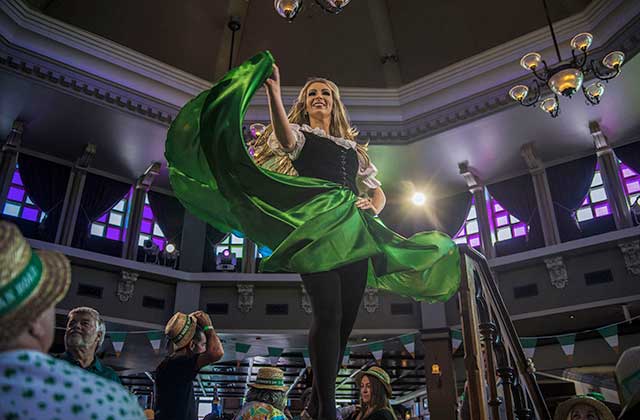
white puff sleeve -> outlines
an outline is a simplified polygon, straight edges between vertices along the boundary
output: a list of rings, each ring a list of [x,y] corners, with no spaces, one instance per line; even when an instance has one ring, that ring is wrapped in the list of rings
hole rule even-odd
[[[368,165],[366,166],[363,158],[358,154],[359,167],[357,175],[358,180],[360,185],[370,189],[376,189],[382,185],[380,181],[376,177],[378,171],[375,165],[370,161]]]
[[[284,151],[281,144],[276,137],[275,132],[272,133],[267,140],[268,146],[273,150],[276,155],[284,156],[288,156],[292,160],[297,159],[305,143],[305,138],[298,124],[290,124],[290,127],[293,133],[296,140],[296,143],[292,151]]]

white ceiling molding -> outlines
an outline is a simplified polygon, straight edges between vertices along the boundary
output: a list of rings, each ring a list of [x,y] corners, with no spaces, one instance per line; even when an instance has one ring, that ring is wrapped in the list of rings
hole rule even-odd
[[[211,83],[101,37],[59,21],[30,8],[21,0],[0,0],[0,69],[12,72],[81,98],[145,118],[166,126],[172,121],[181,106],[201,91],[210,87]],[[406,144],[421,140],[438,133],[515,105],[507,96],[508,89],[517,81],[531,79],[518,65],[520,55],[533,49],[550,57],[553,49],[548,31],[545,27],[447,67],[397,89],[342,88],[342,97],[349,110],[352,121],[360,129],[361,138],[375,144]],[[595,0],[582,12],[554,24],[560,43],[579,32],[590,31],[595,34],[594,55],[612,46],[623,47],[629,60],[640,48],[640,2],[619,0]],[[247,120],[262,121],[269,119],[265,93],[259,90],[247,112]],[[283,99],[287,105],[293,102],[300,87],[283,87]]]

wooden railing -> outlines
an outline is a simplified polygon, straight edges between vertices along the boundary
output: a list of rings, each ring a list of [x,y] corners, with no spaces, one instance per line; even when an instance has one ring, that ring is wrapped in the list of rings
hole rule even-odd
[[[462,277],[459,296],[466,370],[468,384],[467,395],[472,420],[552,420],[536,380],[533,366],[526,358],[516,332],[496,283],[486,260],[481,254],[472,248],[460,245]]]

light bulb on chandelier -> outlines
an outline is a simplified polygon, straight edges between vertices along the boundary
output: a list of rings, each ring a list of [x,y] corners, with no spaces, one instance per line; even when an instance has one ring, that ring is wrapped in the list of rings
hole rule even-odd
[[[291,23],[303,8],[303,0],[274,0],[274,7],[279,15]],[[316,4],[326,12],[332,14],[337,14],[341,12],[348,3],[350,3],[350,0],[315,0]]]

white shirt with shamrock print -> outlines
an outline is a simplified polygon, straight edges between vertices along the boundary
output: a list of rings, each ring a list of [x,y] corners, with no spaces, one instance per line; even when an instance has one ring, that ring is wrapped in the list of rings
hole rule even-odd
[[[72,420],[111,420],[146,419],[135,397],[120,385],[87,372],[64,361],[39,352],[28,350],[17,350],[0,353],[0,419],[23,420],[31,419]]]

